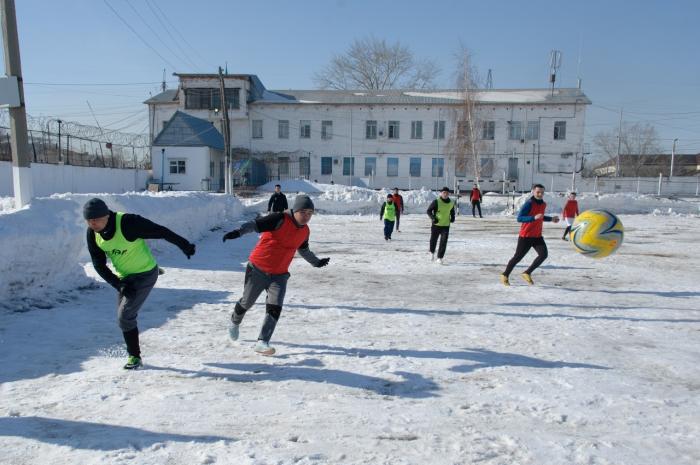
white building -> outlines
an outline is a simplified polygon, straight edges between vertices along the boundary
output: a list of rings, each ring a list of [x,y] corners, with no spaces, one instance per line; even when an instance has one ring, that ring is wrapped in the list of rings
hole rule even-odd
[[[591,103],[580,89],[512,89],[476,91],[478,152],[476,162],[457,149],[464,94],[457,90],[420,90],[348,91],[306,90],[268,91],[255,75],[224,75],[234,159],[252,159],[265,161],[267,180],[249,171],[246,179],[256,185],[268,180],[302,177],[315,181],[366,185],[370,187],[435,188],[473,183],[477,170],[483,189],[501,190],[505,178],[509,188],[528,189],[534,181],[548,184],[553,176],[571,178],[572,172],[581,170],[586,106]],[[166,91],[148,100],[151,135],[153,141],[177,111],[211,122],[220,129],[222,123],[219,76],[214,74],[176,74],[180,81],[178,89]],[[153,160],[162,155],[160,148],[153,147]],[[154,177],[161,176],[154,164]],[[202,161],[208,168],[210,161]],[[212,182],[213,189],[220,184]]]

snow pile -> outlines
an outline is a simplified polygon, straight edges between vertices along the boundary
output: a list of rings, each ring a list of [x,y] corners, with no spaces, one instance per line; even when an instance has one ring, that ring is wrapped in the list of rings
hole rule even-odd
[[[20,210],[0,215],[0,240],[3,244],[0,254],[0,305],[19,310],[33,306],[46,306],[45,302],[56,299],[56,294],[92,283],[86,276],[81,263],[89,261],[89,255],[85,244],[86,228],[82,215],[82,205],[95,194],[61,194],[46,198],[34,199],[30,205]],[[240,215],[244,209],[235,198],[201,193],[173,193],[98,194],[112,210],[136,213],[165,226],[192,241],[197,241],[208,230],[223,223],[226,219]],[[163,241],[149,241],[155,253],[161,252],[172,246]]]
[[[0,197],[0,214],[7,212],[12,211],[15,209],[14,204],[14,197]]]

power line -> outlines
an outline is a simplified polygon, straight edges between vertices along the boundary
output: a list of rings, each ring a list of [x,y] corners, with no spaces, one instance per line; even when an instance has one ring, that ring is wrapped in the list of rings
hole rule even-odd
[[[187,61],[182,59],[177,53],[173,51],[154,29],[143,17],[136,9],[129,0],[125,0],[127,4],[147,27],[155,36],[168,50],[174,56],[179,60],[183,62],[183,63]]]
[[[167,26],[162,20],[161,18],[150,3],[149,0],[146,0],[146,4],[153,14],[154,16],[159,22],[163,28],[170,37],[172,41],[187,59],[194,67],[196,70],[198,67],[183,48],[180,45],[178,41],[172,34]]]
[[[207,60],[203,58],[201,54],[199,54],[198,50],[192,46],[172,23],[168,18],[163,11],[154,0],[150,0],[165,20],[171,27],[176,34],[182,39],[185,44],[189,46],[202,61],[205,65]],[[149,0],[147,0],[148,4]]]
[[[138,82],[116,83],[64,83],[42,82],[24,82],[25,85],[52,86],[69,86],[82,87],[115,86],[134,86],[153,85],[157,85],[161,84],[161,81],[154,81],[150,82]],[[170,83],[175,83],[178,81],[167,81]]]
[[[153,47],[128,23],[125,19],[121,17],[115,9],[109,4],[107,0],[103,0],[104,2],[110,9],[130,30],[149,48],[155,53],[167,64],[174,70],[178,68],[172,64],[164,57]]]

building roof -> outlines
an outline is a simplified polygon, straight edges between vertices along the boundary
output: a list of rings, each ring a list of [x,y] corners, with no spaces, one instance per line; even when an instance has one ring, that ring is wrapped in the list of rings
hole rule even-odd
[[[357,90],[288,90],[266,91],[262,98],[256,99],[254,103],[271,104],[288,103],[311,104],[394,104],[399,105],[428,104],[459,105],[464,97],[464,91],[456,89],[424,90],[406,90],[388,89],[375,91]],[[478,90],[474,91],[477,102],[481,104],[590,104],[591,102],[579,88],[560,88],[553,91],[549,89],[500,89]]]
[[[220,150],[224,150],[224,143],[223,136],[210,121],[195,117],[177,110],[153,142],[153,146],[205,146]]]
[[[170,103],[177,103],[178,101],[177,97],[178,89],[168,89],[154,96],[143,102],[145,104]]]

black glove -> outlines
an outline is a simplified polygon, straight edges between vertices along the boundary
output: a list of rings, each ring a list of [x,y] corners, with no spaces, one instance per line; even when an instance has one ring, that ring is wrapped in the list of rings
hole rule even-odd
[[[435,225],[439,224],[438,223],[438,219],[434,217],[433,216],[432,223]]]
[[[326,257],[328,258],[324,258],[320,259],[316,267],[323,267],[329,264],[330,258]]]
[[[195,244],[189,243],[187,245],[182,248],[182,252],[186,255],[188,259],[195,254]]]
[[[223,242],[227,241],[225,240],[230,240],[239,238],[241,235],[240,230],[236,229],[227,233],[223,236]]]
[[[122,281],[121,281],[118,288],[119,296],[127,296],[130,290],[130,288],[126,282]]]

